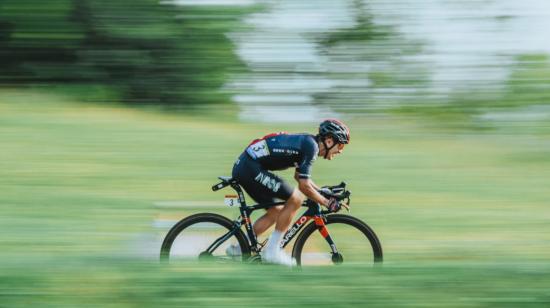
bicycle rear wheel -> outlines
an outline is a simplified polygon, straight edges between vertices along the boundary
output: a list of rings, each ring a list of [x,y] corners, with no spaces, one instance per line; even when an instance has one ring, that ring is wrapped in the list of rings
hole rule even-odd
[[[250,256],[250,250],[247,239],[241,229],[235,229],[233,222],[227,218],[218,214],[208,213],[200,213],[184,218],[173,227],[166,236],[161,247],[160,257],[162,261],[185,261],[208,260],[237,260],[241,261]],[[239,251],[233,251],[228,255],[227,249],[229,245],[235,245]]]
[[[371,228],[362,221],[352,216],[339,214],[326,215],[326,225],[329,233],[337,248],[338,254],[333,254],[330,246],[327,241],[320,233],[315,223],[311,223],[305,227],[296,240],[292,255],[296,260],[298,265],[305,266],[342,265],[364,265],[382,262],[383,258],[382,248],[379,239]]]

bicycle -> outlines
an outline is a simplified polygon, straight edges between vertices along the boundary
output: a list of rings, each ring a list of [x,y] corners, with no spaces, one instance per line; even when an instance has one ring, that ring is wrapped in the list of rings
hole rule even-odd
[[[220,260],[235,260],[253,262],[261,261],[260,252],[266,241],[259,243],[252,227],[251,213],[259,209],[265,209],[275,206],[283,205],[285,202],[277,202],[247,206],[242,189],[235,179],[219,176],[220,182],[212,187],[213,192],[229,186],[237,192],[237,196],[226,196],[227,205],[232,206],[239,205],[240,216],[233,221],[221,215],[212,213],[200,213],[189,216],[176,223],[170,230],[165,237],[161,247],[160,257],[162,261],[181,259]],[[308,208],[295,222],[284,235],[280,246],[284,248],[297,236],[292,251],[292,255],[299,266],[308,265],[327,265],[349,263],[355,264],[380,263],[384,260],[381,244],[375,232],[365,223],[356,217],[335,213],[322,209],[320,205],[310,200],[307,200],[301,205]],[[342,182],[338,185],[325,187],[319,192],[328,198],[334,197],[345,204],[349,212],[351,191],[345,189],[346,183]],[[237,242],[240,252],[229,256],[226,252],[228,245]],[[242,225],[246,229],[246,234],[241,230]]]

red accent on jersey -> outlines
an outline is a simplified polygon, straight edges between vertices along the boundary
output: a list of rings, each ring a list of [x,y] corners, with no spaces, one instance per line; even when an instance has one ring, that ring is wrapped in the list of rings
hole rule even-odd
[[[259,141],[267,139],[271,137],[273,137],[284,134],[289,134],[286,132],[276,132],[278,133],[273,133],[266,135],[263,137],[258,139],[254,139],[248,146],[249,146]]]

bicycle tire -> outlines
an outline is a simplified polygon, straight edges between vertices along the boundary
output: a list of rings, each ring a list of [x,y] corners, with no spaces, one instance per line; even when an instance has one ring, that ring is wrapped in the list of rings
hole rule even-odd
[[[220,227],[220,231],[216,236],[212,237],[212,242],[218,237],[223,235],[226,231],[223,231],[224,229],[228,231],[232,230],[234,226],[234,223],[226,217],[212,213],[199,213],[187,217],[181,220],[171,228],[165,237],[161,247],[160,256],[160,260],[166,262],[171,258],[171,251],[174,247],[174,241],[187,230],[200,224],[207,224],[207,226],[216,227]],[[250,255],[250,248],[246,237],[240,228],[231,237],[239,243],[241,251],[242,260],[247,259]],[[188,242],[183,241],[185,246],[195,245],[197,244],[195,239],[191,238]],[[211,243],[206,242],[203,246],[205,250]],[[200,235],[201,232],[200,227],[199,230],[194,232]],[[195,257],[199,258],[199,254]]]
[[[367,259],[370,257],[365,256],[364,264],[370,264],[381,263],[383,260],[382,246],[375,232],[365,223],[359,219],[352,216],[340,214],[330,214],[326,216],[326,223],[329,233],[333,239],[337,248],[339,248],[338,239],[334,237],[331,231],[336,225],[342,226],[346,225],[346,229],[352,230],[355,229],[365,236],[368,240],[368,245],[370,245],[371,249],[366,248],[372,256],[371,260]],[[329,255],[333,265],[337,263],[333,258],[330,247],[324,238],[317,231],[318,229],[314,222],[312,222],[304,228],[304,230],[299,234],[293,247],[292,256],[296,259],[297,265],[302,266],[304,262],[304,247],[308,241],[313,241],[311,236],[316,232],[319,235],[316,240],[319,246],[323,242],[325,247],[320,248],[326,251],[327,259]],[[344,262],[347,260],[345,255],[340,255]],[[359,263],[363,263],[362,258]],[[353,244],[357,247],[357,243]]]

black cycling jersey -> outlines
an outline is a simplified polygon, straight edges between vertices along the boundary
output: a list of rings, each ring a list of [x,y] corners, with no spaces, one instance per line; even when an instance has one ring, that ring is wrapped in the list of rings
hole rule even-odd
[[[236,161],[233,168],[232,175],[252,198],[259,203],[273,202],[277,199],[288,200],[295,189],[283,179],[269,170],[282,170],[295,166],[300,178],[306,179],[310,177],[312,164],[315,160],[319,151],[318,144],[315,136],[308,134],[298,134],[274,133],[252,141],[249,145]]]
[[[296,134],[276,133],[267,135],[260,139],[255,140],[246,148],[245,152],[267,170],[281,170],[296,166],[296,171],[298,172],[299,178],[306,179],[311,177],[311,168],[318,155],[319,150],[316,137],[310,134]]]

